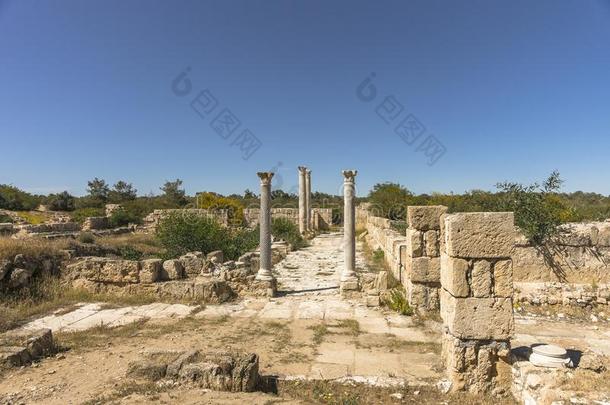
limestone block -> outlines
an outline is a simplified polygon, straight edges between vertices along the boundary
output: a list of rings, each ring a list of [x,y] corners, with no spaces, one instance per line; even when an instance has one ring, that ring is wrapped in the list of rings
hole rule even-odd
[[[410,305],[419,309],[430,310],[438,310],[440,302],[438,293],[439,289],[437,285],[429,284],[415,283],[407,279],[406,284],[407,299]]]
[[[380,271],[375,278],[374,285],[375,289],[379,291],[384,291],[388,289],[388,275],[387,271]]]
[[[479,298],[484,298],[491,297],[492,277],[491,263],[486,260],[476,260],[473,264],[471,276],[471,286],[470,286],[473,296]]]
[[[236,294],[226,281],[214,280],[208,280],[210,281],[199,282],[195,282],[193,289],[193,297],[194,299],[202,302],[220,304],[229,301],[234,298]]]
[[[512,260],[508,259],[509,260],[500,260],[495,263],[493,267],[494,281],[494,297],[505,297],[510,298],[513,294],[513,271]]]
[[[441,287],[455,297],[468,297],[470,293],[470,290],[468,282],[468,276],[469,264],[467,260],[451,257],[443,253],[441,256]]]
[[[410,273],[408,276],[412,282],[425,283],[436,283],[440,282],[440,258],[436,257],[420,257],[411,259]]]
[[[413,257],[419,257],[423,255],[423,233],[420,231],[412,229],[407,229],[406,233],[407,237],[407,246],[406,250],[408,256]]]
[[[99,279],[95,281],[115,283],[139,283],[139,261],[119,260],[112,260],[105,262],[101,271]]]
[[[488,339],[507,340],[512,336],[514,325],[512,299],[508,298],[458,298],[454,297],[442,288],[440,292],[441,304],[441,314],[444,324],[452,335],[461,339]]]
[[[598,232],[597,245],[600,246],[606,247],[610,246],[610,224],[607,224],[603,223],[605,224],[599,226],[598,228]]]
[[[182,263],[178,260],[173,259],[171,260],[166,260],[163,264],[163,268],[161,274],[161,280],[176,280],[184,278],[184,269]]]
[[[205,259],[203,253],[199,252],[189,252],[179,258],[182,265],[187,276],[195,277],[201,274],[205,264]]]
[[[515,242],[514,216],[512,212],[479,212],[475,213],[461,213],[446,215],[445,220],[446,251],[449,256],[467,258],[506,258],[511,256]]]
[[[426,255],[430,257],[435,257],[439,256],[439,241],[438,239],[439,231],[435,230],[429,230],[424,233],[425,251]]]
[[[140,278],[140,283],[153,283],[159,281],[161,277],[163,262],[161,259],[149,259],[141,261]]]
[[[440,229],[440,217],[447,211],[447,207],[443,206],[409,206],[407,209],[407,221],[410,228],[421,230]]]

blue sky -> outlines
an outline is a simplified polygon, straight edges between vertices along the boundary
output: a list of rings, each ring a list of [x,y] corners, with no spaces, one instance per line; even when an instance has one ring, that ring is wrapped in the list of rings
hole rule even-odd
[[[66,189],[75,194],[84,194],[87,180],[97,176],[112,183],[122,178],[133,183],[141,193],[156,192],[163,181],[181,177],[189,193],[208,190],[229,193],[258,188],[257,170],[278,170],[277,186],[289,190],[296,185],[298,164],[311,167],[313,190],[337,193],[341,184],[341,169],[358,168],[358,194],[363,195],[378,181],[397,181],[416,192],[461,192],[472,189],[493,189],[496,182],[506,180],[525,182],[541,180],[555,168],[561,172],[567,191],[584,190],[610,194],[610,1],[322,1],[62,1],[0,1],[0,183],[11,183],[32,192],[47,193]],[[241,123],[233,133],[216,133],[211,122],[227,108]],[[426,131],[413,131],[408,145],[394,130],[406,116],[413,116]],[[190,93],[179,97],[173,90],[173,80],[189,66]],[[357,87],[374,72],[375,99],[367,102],[357,96]],[[214,98],[200,117],[190,105],[205,89]],[[441,143],[432,158],[445,151],[432,166],[424,152],[432,139]],[[261,143],[257,151],[241,141],[254,139],[242,133],[247,129]]]

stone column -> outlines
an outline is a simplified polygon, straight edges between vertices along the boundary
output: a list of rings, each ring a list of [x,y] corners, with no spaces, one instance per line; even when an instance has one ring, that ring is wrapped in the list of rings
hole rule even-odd
[[[311,198],[311,170],[307,169],[306,172],[305,182],[306,194],[305,203],[306,201],[306,225],[307,223],[306,230],[311,232],[312,228],[312,221]]]
[[[344,243],[343,241],[345,257],[344,268],[341,277],[341,290],[358,290],[358,281],[355,270],[355,246],[355,177],[358,171],[352,170],[344,170],[342,173],[344,177]]]
[[[509,362],[510,350],[510,340],[514,330],[513,305],[512,256],[515,240],[514,216],[512,212],[488,212],[484,213],[469,213],[445,214],[441,219],[441,278],[440,301],[444,332],[442,338],[442,357],[454,390],[465,389],[474,392],[492,391],[496,384],[512,381],[512,374]]]
[[[271,232],[271,218],[270,207],[271,181],[273,176],[273,172],[259,172],[257,174],[260,179],[261,194],[260,199],[260,216],[259,220],[260,230],[260,260],[258,272],[256,276],[256,280],[270,283],[274,289],[275,279],[272,273]]]
[[[307,168],[303,166],[298,166],[299,174],[299,230],[302,236],[306,233],[307,229],[307,212],[306,189],[306,174]]]

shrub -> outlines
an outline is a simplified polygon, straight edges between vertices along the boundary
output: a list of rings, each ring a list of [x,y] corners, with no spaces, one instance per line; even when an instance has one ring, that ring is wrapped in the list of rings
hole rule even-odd
[[[392,229],[398,232],[402,235],[405,235],[408,226],[406,221],[402,220],[398,220],[396,221],[391,221],[390,223],[391,229]]]
[[[375,184],[368,197],[372,205],[371,208],[376,216],[387,218],[393,220],[404,220],[406,217],[406,211],[407,199],[412,196],[412,193],[404,187],[396,183],[387,182]]]
[[[130,223],[141,223],[142,218],[132,211],[129,211],[124,208],[120,208],[122,209],[115,210],[111,215],[109,219],[110,225],[115,228],[128,225]]]
[[[71,211],[75,209],[75,198],[66,191],[58,194],[52,194],[48,196],[46,201],[50,209],[56,211]]]
[[[123,246],[119,248],[119,252],[121,257],[126,260],[141,260],[144,256],[143,252],[140,251],[133,247],[129,246]]]
[[[44,223],[47,219],[45,215],[40,213],[24,211],[18,211],[17,213],[19,217],[23,218],[28,224],[31,224],[36,225]]]
[[[256,230],[232,229],[221,226],[217,221],[193,213],[181,212],[175,212],[160,221],[155,234],[166,251],[165,257],[174,258],[192,251],[199,251],[207,253],[216,250],[222,250],[227,259],[234,260],[244,253],[259,245]]]
[[[244,222],[243,205],[239,200],[227,197],[225,197],[209,192],[197,193],[197,208],[214,210],[221,209],[226,209],[228,212],[229,223],[236,226],[241,226]]]
[[[79,208],[72,212],[71,216],[73,221],[77,222],[82,224],[87,217],[96,217],[105,216],[105,210],[102,208],[96,208],[90,207],[88,208]]]
[[[89,232],[81,232],[78,237],[78,239],[81,243],[90,244],[94,243],[95,242],[95,238],[93,234]]]
[[[13,221],[12,217],[8,215],[1,213],[0,214],[0,223],[12,223]]]
[[[385,304],[391,309],[403,315],[409,316],[413,315],[414,311],[410,306],[403,291],[398,289],[392,289],[389,293],[389,297],[385,300]]]
[[[306,246],[307,244],[300,234],[298,227],[294,223],[289,220],[285,218],[277,218],[272,220],[271,233],[276,239],[280,239],[290,243],[293,249],[298,249]]]
[[[13,186],[4,184],[0,184],[0,208],[17,211],[23,210],[24,211],[33,210],[38,207],[42,201],[42,197],[40,196],[33,195]]]
[[[374,262],[378,262],[383,261],[384,257],[384,252],[381,248],[377,248],[373,253],[372,257]]]

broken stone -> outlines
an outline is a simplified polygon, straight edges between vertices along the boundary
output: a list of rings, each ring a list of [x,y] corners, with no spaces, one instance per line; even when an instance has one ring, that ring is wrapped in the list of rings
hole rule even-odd
[[[14,288],[19,288],[23,287],[28,284],[33,274],[33,270],[20,268],[14,268],[10,275],[9,287]]]
[[[184,278],[184,269],[182,264],[179,260],[173,259],[171,260],[167,260],[163,263],[161,275],[161,280],[178,280]]]
[[[167,368],[167,364],[163,364],[152,360],[140,360],[133,362],[128,365],[127,376],[133,378],[140,378],[147,379],[152,381],[156,381],[161,379],[165,377],[166,372]]]
[[[205,259],[202,252],[189,252],[182,256],[178,260],[180,261],[187,276],[196,277],[201,273],[204,268],[205,264]]]
[[[161,276],[163,261],[160,259],[147,259],[141,261],[140,280],[141,283],[152,283],[156,282],[160,280]]]

